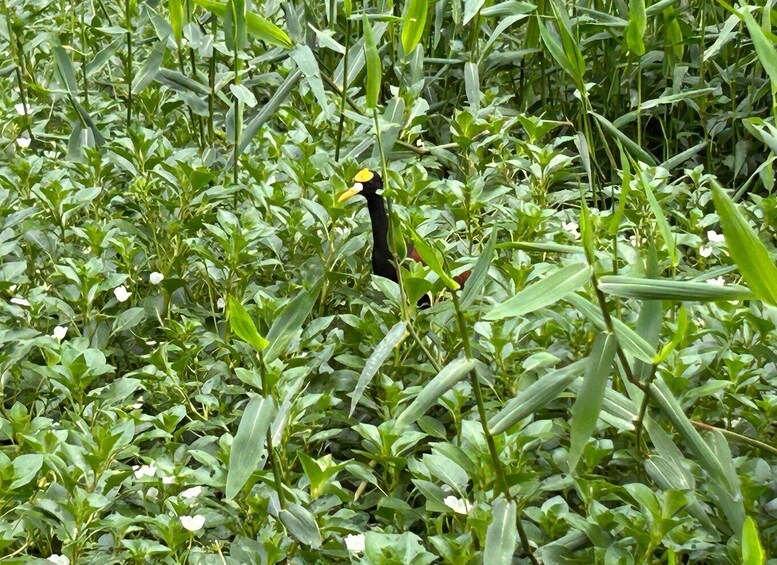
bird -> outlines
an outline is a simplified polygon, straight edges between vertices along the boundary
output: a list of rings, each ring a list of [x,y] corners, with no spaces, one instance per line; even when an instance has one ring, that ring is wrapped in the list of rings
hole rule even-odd
[[[386,203],[382,194],[383,180],[377,172],[364,167],[354,176],[352,187],[340,194],[337,202],[341,203],[355,196],[360,195],[366,199],[369,214],[371,221],[373,242],[372,255],[372,271],[376,275],[398,282],[398,277],[388,240],[389,218],[386,209]],[[407,257],[415,261],[424,264],[422,259],[414,247],[408,243],[407,248]],[[427,308],[430,304],[429,294],[423,294],[416,304],[420,308]],[[453,278],[459,285],[463,285],[470,276],[471,271],[467,271]]]

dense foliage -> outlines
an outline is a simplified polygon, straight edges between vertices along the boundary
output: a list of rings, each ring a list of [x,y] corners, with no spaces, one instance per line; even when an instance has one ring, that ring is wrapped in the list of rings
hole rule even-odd
[[[0,147],[0,562],[111,563],[548,563],[763,563],[777,551],[777,303],[775,162],[777,69],[772,8],[686,0],[592,2],[449,0],[369,3],[281,1],[1,0]],[[405,261],[401,285],[371,275],[368,211],[336,200],[362,166],[382,173],[392,218],[392,247],[399,258],[412,240],[428,266]],[[417,311],[416,299],[431,290],[433,307]],[[451,277],[473,269],[462,289]]]

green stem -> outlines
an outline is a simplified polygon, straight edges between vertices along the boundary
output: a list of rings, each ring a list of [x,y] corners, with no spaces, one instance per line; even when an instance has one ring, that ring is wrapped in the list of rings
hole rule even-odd
[[[472,387],[483,432],[487,443],[490,456],[495,473],[497,486],[507,501],[516,502],[510,491],[493,437],[488,427],[488,422],[484,404],[482,390],[475,370],[473,369],[468,376]],[[474,359],[465,318],[458,299],[457,292],[452,290],[451,295],[457,318],[460,333],[466,357],[470,360]],[[539,563],[533,553],[519,516],[517,520],[517,528],[524,552],[535,565]]]
[[[340,154],[345,118],[345,108],[347,95],[348,83],[349,53],[350,34],[351,28],[350,20],[346,18],[346,31],[344,44],[345,50],[343,65],[344,70],[343,75],[343,84],[340,108],[340,117],[337,131],[335,160],[339,162],[340,158]]]
[[[127,30],[127,49],[125,67],[125,80],[127,88],[127,128],[130,128],[132,120],[132,107],[133,103],[132,96],[132,49],[131,6],[131,0],[125,0],[125,26]]]

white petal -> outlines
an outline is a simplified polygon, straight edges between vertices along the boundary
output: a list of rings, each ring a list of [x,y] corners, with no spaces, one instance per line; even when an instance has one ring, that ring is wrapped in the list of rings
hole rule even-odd
[[[48,557],[46,561],[58,565],[70,565],[70,561],[68,557],[64,555],[53,554]]]
[[[710,257],[713,251],[711,247],[703,246],[699,248],[699,255],[702,257]]]
[[[14,297],[10,299],[10,303],[21,306],[28,307],[30,306],[30,303],[26,299],[17,297]]]
[[[709,230],[707,233],[707,237],[710,242],[719,243],[724,241],[725,240],[725,236],[723,234],[719,234],[713,230]]]
[[[25,104],[21,103],[14,104],[14,108],[18,115],[22,116],[28,114],[32,113],[32,109],[30,105],[28,103],[25,107]]]
[[[220,297],[217,301],[217,309],[222,310],[224,310],[226,303],[224,299]]]
[[[164,278],[164,274],[157,272],[152,272],[149,277],[150,284],[157,285],[161,283]]]
[[[16,143],[20,148],[25,149],[29,147],[31,143],[31,139],[29,137],[25,136],[21,136],[17,138],[16,139]]]
[[[59,341],[63,340],[67,334],[68,328],[64,326],[56,326],[53,331],[52,336],[55,339]]]
[[[119,302],[124,302],[128,300],[132,293],[128,291],[124,285],[122,285],[114,289],[114,294],[116,298]]]
[[[180,496],[185,499],[191,499],[195,498],[201,494],[202,490],[200,486],[196,486],[185,490],[180,493]]]
[[[443,500],[444,504],[450,508],[455,512],[461,514],[468,514],[471,509],[470,503],[464,500],[458,498],[454,496],[448,496]]]
[[[193,516],[184,516],[180,517],[181,524],[187,531],[195,532],[203,528],[205,521],[205,517],[202,515],[197,515]]]
[[[362,534],[350,534],[345,537],[344,541],[348,550],[354,552],[360,552],[364,551],[365,547],[365,536]]]

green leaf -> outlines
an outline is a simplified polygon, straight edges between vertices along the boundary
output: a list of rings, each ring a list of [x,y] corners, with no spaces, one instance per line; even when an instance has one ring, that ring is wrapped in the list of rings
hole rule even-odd
[[[614,329],[619,342],[625,351],[637,358],[646,363],[652,364],[655,353],[654,348],[644,339],[620,320],[614,317],[612,319]],[[606,325],[602,317],[600,308],[576,293],[572,293],[564,299],[571,304],[602,331],[606,331]]]
[[[744,7],[737,15],[744,21],[750,35],[754,47],[759,60],[770,79],[773,91],[777,89],[777,52],[772,41],[767,36],[763,29],[756,21],[750,13],[748,7]]]
[[[622,143],[624,147],[632,157],[649,165],[654,166],[657,164],[655,158],[629,137],[618,129],[608,119],[593,111],[588,111],[600,124],[604,129]]]
[[[245,408],[232,444],[226,483],[226,495],[227,501],[233,499],[243,487],[251,475],[258,467],[259,462],[265,451],[266,435],[272,420],[274,412],[274,404],[271,398],[264,398],[260,396],[253,396]]]
[[[303,544],[316,549],[320,547],[322,542],[320,530],[314,516],[310,511],[296,503],[290,503],[287,509],[282,509],[279,513],[279,517],[281,521],[290,534],[298,541]]]
[[[506,501],[502,495],[494,501],[492,508],[492,520],[487,529],[483,559],[483,563],[497,565],[510,565],[513,561],[517,540],[516,516],[517,512],[516,501]]]
[[[601,408],[609,375],[615,358],[617,347],[616,337],[612,334],[600,334],[595,341],[593,346],[583,383],[572,409],[570,447],[568,459],[570,472],[574,471],[585,446],[594,430]]]
[[[366,87],[366,107],[372,109],[378,106],[382,82],[382,64],[371,25],[367,18],[366,13],[363,13],[363,19],[364,41],[365,39],[364,49],[367,72]]]
[[[295,45],[285,31],[266,19],[249,11],[245,16],[248,33],[257,38],[273,45],[287,49],[292,49]],[[222,18],[225,18],[226,12],[226,3],[215,0],[194,0],[197,4]]]
[[[157,76],[164,58],[166,47],[164,41],[159,41],[151,52],[138,73],[135,76],[132,85],[132,95],[140,94]]]
[[[228,318],[231,329],[240,339],[253,346],[257,351],[261,351],[269,345],[268,341],[260,335],[252,319],[246,310],[235,297],[228,300]]]
[[[471,306],[481,292],[487,278],[497,240],[498,229],[498,225],[495,225],[489,238],[472,270],[471,274],[465,283],[462,291],[461,306],[465,310]]]
[[[491,309],[484,317],[488,321],[520,316],[553,304],[581,287],[591,278],[592,267],[581,263],[566,266],[555,271],[541,280],[522,290],[513,297]]]
[[[638,175],[640,183],[646,194],[649,204],[660,230],[668,251],[672,266],[676,267],[680,259],[676,244],[675,239],[670,226],[664,214],[661,206],[657,200],[650,185],[650,180],[645,173],[645,171],[639,170]]]
[[[405,322],[397,322],[391,329],[375,349],[366,362],[358,381],[355,389],[352,395],[349,417],[352,416],[359,401],[369,383],[382,365],[395,348],[404,340],[407,334]]]
[[[706,283],[637,277],[614,275],[606,275],[599,279],[599,287],[604,293],[621,297],[648,300],[703,301],[701,302],[724,300],[747,300],[753,298],[753,293],[747,288],[737,285],[731,285],[719,286]]]
[[[753,518],[748,516],[744,522],[742,534],[742,563],[749,565],[763,565],[765,562],[765,554],[760,542],[758,528],[757,524]]]
[[[629,21],[626,33],[626,38],[628,47],[631,52],[638,56],[644,55],[645,51],[645,47],[643,39],[647,25],[645,0],[629,0]]]
[[[325,115],[329,115],[329,106],[320,72],[318,63],[312,50],[306,45],[299,45],[289,54],[297,66],[303,73],[322,111]]]
[[[44,458],[42,454],[34,453],[36,454],[23,454],[15,456],[13,460],[13,480],[8,487],[10,489],[16,489],[26,485],[33,481],[43,466]]]
[[[183,1],[181,0],[169,0],[169,11],[170,23],[176,43],[180,44],[183,37],[184,10]]]
[[[485,0],[465,0],[464,3],[463,13],[463,17],[461,23],[462,26],[467,24],[472,18],[476,16],[481,9],[485,3]]]
[[[414,423],[449,390],[474,368],[474,361],[466,358],[459,358],[446,365],[430,382],[423,386],[421,391],[414,400],[399,416],[396,421],[396,428],[400,430]]]
[[[756,233],[723,188],[714,179],[712,183],[713,199],[726,239],[728,250],[744,279],[756,297],[772,305],[777,305],[777,267],[763,243],[759,240]]]
[[[428,243],[426,238],[422,238],[416,231],[411,228],[409,230],[413,241],[413,245],[416,251],[426,265],[432,269],[440,278],[443,282],[450,290],[455,291],[461,287],[445,270],[439,253],[432,245]]]
[[[482,94],[480,88],[480,84],[478,64],[475,62],[469,61],[465,63],[464,69],[465,89],[467,100],[473,112],[479,111]]]
[[[270,345],[264,355],[265,361],[269,363],[285,352],[289,342],[297,330],[301,330],[304,322],[311,313],[316,301],[317,294],[303,289],[284,309],[280,315],[274,321],[267,334],[266,339]]]
[[[589,360],[583,359],[556,370],[540,378],[524,390],[520,391],[516,397],[507,402],[501,410],[489,420],[488,424],[491,434],[495,435],[505,431],[524,418],[535,413],[557,398],[584,370]]]
[[[426,21],[428,10],[428,0],[408,0],[405,6],[401,30],[401,39],[404,53],[406,57],[410,56],[424,34]]]

